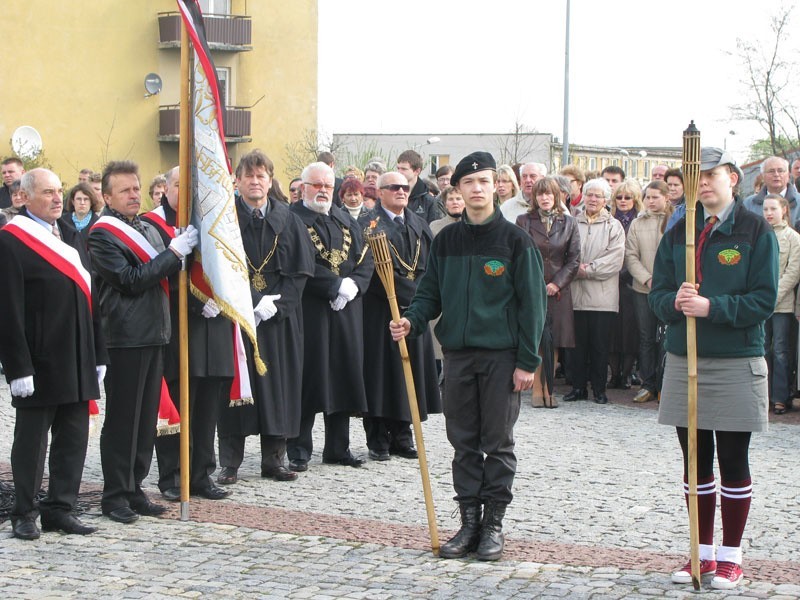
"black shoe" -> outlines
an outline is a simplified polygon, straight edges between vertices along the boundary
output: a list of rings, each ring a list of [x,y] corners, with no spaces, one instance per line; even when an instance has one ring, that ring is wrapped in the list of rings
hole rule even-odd
[[[73,515],[69,513],[60,512],[47,515],[43,513],[41,517],[42,525],[42,530],[46,532],[60,530],[67,534],[88,535],[96,532],[99,528],[86,525]]]
[[[13,528],[13,537],[25,540],[37,540],[40,536],[40,531],[35,522],[35,519],[25,518],[21,518],[17,520],[12,520]]]
[[[370,459],[376,461],[387,461],[391,459],[389,452],[384,450],[379,451],[369,450],[368,454]]]
[[[284,482],[297,480],[298,476],[297,473],[288,469],[282,465],[265,470],[262,470],[261,475],[264,478],[269,478],[278,481]]]
[[[399,456],[403,458],[410,459],[418,459],[418,453],[416,449],[412,446],[406,446],[402,447],[390,448],[390,454]]]
[[[231,467],[223,467],[217,477],[217,483],[221,485],[228,485],[235,484],[238,480],[238,469]]]
[[[485,507],[480,534],[480,540],[476,552],[478,560],[485,561],[492,561],[499,560],[502,555],[504,547],[504,535],[502,531],[502,520],[505,514],[506,504],[493,501],[488,501]]]
[[[640,386],[642,385],[642,381],[638,375],[638,374],[634,373],[632,374],[631,375],[630,380],[632,385]]]
[[[480,539],[481,519],[482,508],[480,502],[476,501],[470,502],[459,502],[459,508],[461,515],[461,527],[454,537],[440,547],[439,556],[443,558],[461,558],[476,550]]]
[[[582,400],[588,400],[588,393],[586,388],[573,388],[571,392],[567,394],[562,399],[567,402]]]
[[[595,393],[594,396],[594,402],[598,404],[607,404],[608,402],[608,398],[606,394],[604,393]]]
[[[329,459],[323,458],[322,462],[325,464],[332,465],[350,466],[351,467],[360,468],[363,464],[365,460],[353,456],[349,451],[346,456],[340,459]]]
[[[165,506],[152,502],[146,499],[135,502],[131,502],[130,508],[136,513],[142,516],[159,516],[165,513],[167,509]]]
[[[612,376],[608,383],[606,387],[610,389],[614,389],[619,388],[619,387],[621,383],[621,376],[619,375],[612,375]]]
[[[110,511],[103,511],[103,514],[112,520],[120,523],[127,524],[135,522],[140,516],[129,507],[121,507]]]
[[[175,502],[180,501],[181,497],[181,491],[179,487],[172,487],[162,491],[162,497],[166,500],[171,502]]]
[[[227,498],[232,493],[228,490],[226,490],[210,482],[206,487],[202,487],[192,488],[190,492],[192,496],[199,496],[211,500],[219,500]]]
[[[298,460],[292,460],[289,463],[288,469],[292,471],[297,473],[298,472],[304,472],[308,470],[308,461]]]

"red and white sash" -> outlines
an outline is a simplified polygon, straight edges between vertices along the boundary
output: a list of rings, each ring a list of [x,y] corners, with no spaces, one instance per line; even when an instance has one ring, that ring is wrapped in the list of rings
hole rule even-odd
[[[79,253],[76,249],[65,243],[30,218],[19,216],[6,225],[3,230],[13,235],[59,272],[72,280],[84,294],[91,312],[92,308],[91,287],[91,276],[81,262]]]
[[[175,238],[176,234],[176,228],[168,224],[166,220],[166,215],[163,206],[160,206],[142,216],[157,226],[171,239]]]
[[[103,216],[93,225],[92,229],[102,229],[107,231],[113,235],[125,245],[132,250],[137,257],[142,263],[146,263],[156,257],[159,253],[143,235],[131,226],[116,217]],[[167,278],[162,278],[160,282],[165,293],[169,298],[169,284]]]

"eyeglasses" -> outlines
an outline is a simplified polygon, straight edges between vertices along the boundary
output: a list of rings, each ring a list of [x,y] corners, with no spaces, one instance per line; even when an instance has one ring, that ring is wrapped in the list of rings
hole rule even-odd
[[[770,175],[783,174],[787,173],[787,169],[775,168],[777,169],[773,169],[767,170],[766,169],[765,174]]]
[[[617,200],[633,200],[633,197],[629,195],[618,195],[614,197]]]
[[[328,191],[332,191],[334,189],[334,185],[330,184],[318,183],[304,182],[303,181],[304,185],[309,185],[314,189],[318,191],[323,189]]]
[[[290,187],[290,192],[294,193],[295,192],[299,190],[299,186],[294,186],[296,187]]]
[[[383,186],[379,189],[385,190],[389,190],[393,192],[396,192],[402,189],[406,193],[410,191],[410,186],[407,184],[390,184]]]

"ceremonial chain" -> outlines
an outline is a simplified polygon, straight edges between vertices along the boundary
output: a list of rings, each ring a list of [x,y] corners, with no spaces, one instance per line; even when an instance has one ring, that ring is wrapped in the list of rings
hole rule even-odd
[[[421,247],[420,240],[418,237],[416,244],[415,256],[412,264],[410,265],[404,261],[397,249],[390,241],[388,246],[390,246],[402,267],[407,270],[406,278],[413,281],[416,277],[415,270],[417,266],[420,254],[420,249]]]
[[[343,239],[343,244],[341,249],[335,249],[327,250],[324,246],[318,234],[314,228],[310,226],[307,228],[312,240],[322,259],[329,263],[331,270],[334,274],[339,275],[339,267],[347,260],[351,243],[351,235],[347,227],[342,227]]]
[[[279,235],[276,234],[272,247],[261,265],[257,269],[247,256],[247,261],[250,267],[254,272],[253,276],[251,277],[252,285],[258,292],[262,292],[268,286],[265,278],[261,272],[265,266],[269,263],[275,252],[277,246]]]

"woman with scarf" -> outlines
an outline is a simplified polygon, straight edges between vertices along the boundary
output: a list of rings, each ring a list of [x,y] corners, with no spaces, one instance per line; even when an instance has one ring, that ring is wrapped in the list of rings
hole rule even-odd
[[[91,227],[98,219],[98,215],[103,209],[103,205],[88,182],[80,182],[69,191],[65,204],[64,211],[69,214],[72,223],[88,243],[88,234]]]
[[[529,212],[518,217],[515,223],[529,233],[542,256],[547,296],[547,308],[546,323],[540,354],[543,358],[542,374],[546,365],[551,370],[542,377],[536,376],[534,382],[552,382],[555,363],[554,348],[573,348],[575,344],[572,297],[570,286],[578,270],[580,255],[580,236],[576,220],[565,210],[560,187],[554,177],[545,177],[537,182],[533,189],[533,202]],[[534,391],[532,404],[536,407],[546,406],[554,409],[557,405],[547,385],[543,385],[541,399]]]
[[[635,317],[634,294],[632,286],[633,278],[624,265],[619,274],[619,310],[612,330],[609,359],[611,370],[611,378],[608,388],[630,389],[633,369],[639,349],[639,333]],[[612,195],[611,214],[622,226],[626,236],[633,221],[643,211],[641,186],[635,179],[627,179],[617,187]]]

